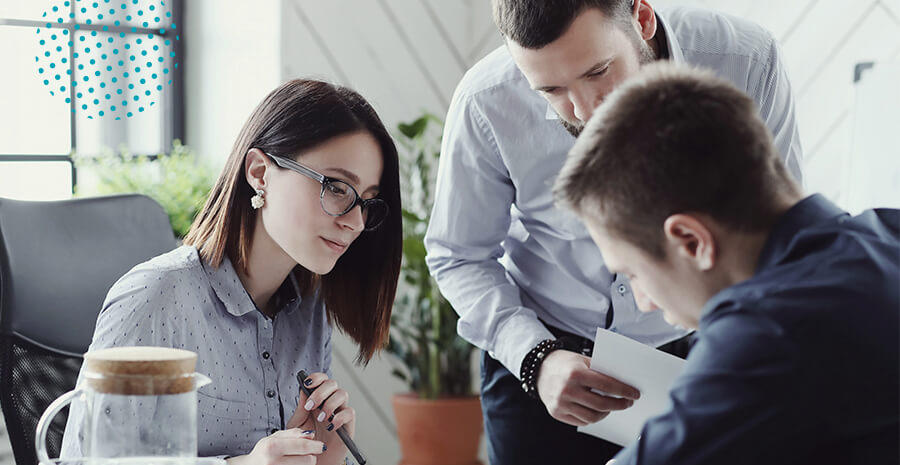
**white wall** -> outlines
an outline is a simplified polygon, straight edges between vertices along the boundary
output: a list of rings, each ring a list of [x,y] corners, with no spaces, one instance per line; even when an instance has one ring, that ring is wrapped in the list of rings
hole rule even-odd
[[[284,0],[282,12],[282,78],[316,77],[352,87],[370,101],[390,129],[395,129],[398,122],[413,120],[427,110],[443,118],[456,85],[466,70],[502,41],[492,25],[487,0]],[[346,337],[335,335],[333,374],[353,396],[353,404],[358,413],[357,443],[373,463],[398,463],[400,456],[391,401],[392,394],[406,391],[405,385],[390,375],[391,365],[385,355],[373,361],[364,369],[351,365],[356,349]],[[481,458],[487,464],[485,448],[482,443]]]
[[[267,0],[255,2],[208,0],[185,0],[185,56],[184,60],[186,123],[185,141],[217,167],[223,165],[243,124],[258,103],[281,82],[280,0]]]

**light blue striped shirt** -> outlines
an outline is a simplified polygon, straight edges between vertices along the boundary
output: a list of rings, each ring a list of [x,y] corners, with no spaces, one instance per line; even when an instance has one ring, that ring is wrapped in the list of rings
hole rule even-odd
[[[455,92],[446,120],[433,212],[425,241],[428,265],[441,290],[459,314],[458,332],[463,338],[484,349],[518,377],[522,358],[541,340],[554,338],[542,322],[593,340],[597,327],[605,327],[607,312],[612,305],[614,317],[610,329],[647,344],[659,346],[686,334],[664,322],[661,312],[643,313],[636,308],[627,280],[610,274],[584,226],[574,215],[553,206],[551,187],[575,139],[564,130],[547,101],[532,89],[503,46],[488,55],[467,72]],[[750,95],[756,102],[790,171],[799,179],[801,150],[795,116],[794,101],[775,41],[767,31],[746,20],[709,11],[678,8],[657,15],[667,40],[670,60],[711,69]]]

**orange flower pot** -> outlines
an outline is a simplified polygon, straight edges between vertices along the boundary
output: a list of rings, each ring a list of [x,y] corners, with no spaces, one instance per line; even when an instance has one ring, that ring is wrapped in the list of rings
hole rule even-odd
[[[402,455],[399,465],[482,465],[478,458],[478,448],[483,429],[481,408],[479,397],[443,398],[435,400],[423,400],[414,394],[395,394],[392,399]]]

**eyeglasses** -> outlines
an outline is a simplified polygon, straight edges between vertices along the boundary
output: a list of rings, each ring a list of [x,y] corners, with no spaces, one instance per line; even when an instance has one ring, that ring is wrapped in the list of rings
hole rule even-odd
[[[360,205],[366,232],[378,228],[387,216],[389,211],[387,203],[383,200],[378,198],[368,199],[362,199],[353,186],[341,180],[325,176],[291,159],[274,156],[268,153],[263,152],[280,167],[294,171],[321,183],[320,202],[323,209],[330,216],[338,217],[346,214],[358,205]]]

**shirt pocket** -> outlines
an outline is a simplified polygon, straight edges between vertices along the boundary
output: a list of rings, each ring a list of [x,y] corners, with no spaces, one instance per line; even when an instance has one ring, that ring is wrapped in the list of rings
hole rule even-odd
[[[237,420],[246,420],[250,418],[250,409],[247,403],[216,398],[197,391],[198,403],[198,411],[206,415],[222,418]]]

